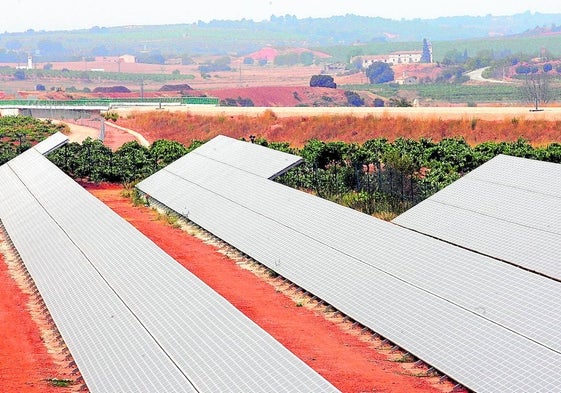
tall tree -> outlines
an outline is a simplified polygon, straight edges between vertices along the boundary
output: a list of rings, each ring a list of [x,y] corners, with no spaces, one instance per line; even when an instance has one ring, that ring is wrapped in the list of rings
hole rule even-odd
[[[552,91],[549,83],[549,79],[547,75],[538,73],[532,73],[527,75],[525,81],[522,87],[522,93],[525,99],[529,102],[535,105],[534,111],[539,111],[539,103],[547,104],[552,98]]]
[[[432,52],[431,47],[427,39],[425,37],[423,40],[423,47],[421,59],[420,63],[432,63]]]

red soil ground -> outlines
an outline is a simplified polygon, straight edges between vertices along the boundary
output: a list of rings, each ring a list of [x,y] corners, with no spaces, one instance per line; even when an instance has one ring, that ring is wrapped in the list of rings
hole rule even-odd
[[[344,90],[327,88],[290,86],[262,86],[258,87],[226,88],[206,91],[206,94],[217,97],[222,100],[228,98],[237,99],[238,97],[251,99],[255,106],[260,107],[294,107],[300,104],[304,104],[310,106],[319,105],[324,106],[341,105],[348,102],[344,94]]]
[[[438,383],[438,378],[407,375],[427,371],[408,367],[388,359],[394,355],[375,350],[374,346],[379,344],[356,331],[351,331],[349,324],[327,319],[323,311],[299,306],[285,294],[266,280],[241,267],[214,247],[180,229],[175,228],[159,218],[156,212],[144,206],[135,207],[121,194],[122,188],[116,185],[85,185],[88,190],[151,239],[186,268],[195,274],[268,332],[343,392],[434,392],[451,391],[452,383]]]

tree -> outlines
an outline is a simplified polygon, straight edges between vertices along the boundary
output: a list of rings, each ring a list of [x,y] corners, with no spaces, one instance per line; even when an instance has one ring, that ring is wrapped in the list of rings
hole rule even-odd
[[[310,87],[322,87],[333,88],[337,88],[337,86],[332,76],[326,75],[313,75],[310,80]]]
[[[308,52],[302,52],[300,55],[300,63],[306,66],[312,65],[314,60],[314,55],[312,52],[306,51]]]
[[[184,145],[176,141],[160,139],[155,141],[154,141],[150,147],[150,154],[155,161],[158,169],[162,168],[168,165],[181,157],[186,154],[187,154],[188,150]]]
[[[522,87],[522,92],[523,96],[529,103],[533,103],[535,106],[534,111],[539,111],[539,104],[542,103],[544,104],[549,102],[552,97],[552,92],[549,83],[549,79],[547,75],[535,73],[536,74],[528,74]]]
[[[414,105],[406,98],[397,96],[395,97],[390,98],[389,102],[389,106],[394,107],[411,107]]]
[[[373,62],[366,70],[366,75],[369,79],[371,84],[377,84],[389,82],[394,80],[394,73],[390,65],[386,63],[382,62]]]
[[[423,63],[432,63],[432,55],[430,45],[426,38],[424,38],[423,41],[423,47],[422,54],[420,62]]]
[[[345,91],[345,95],[347,99],[347,101],[350,106],[359,107],[364,106],[364,100],[358,93],[350,91]]]
[[[26,78],[26,74],[24,70],[20,69],[19,69],[15,71],[13,75],[16,80],[25,80]]]

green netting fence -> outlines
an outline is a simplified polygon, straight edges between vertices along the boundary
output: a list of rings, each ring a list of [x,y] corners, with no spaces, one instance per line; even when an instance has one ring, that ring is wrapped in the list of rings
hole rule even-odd
[[[4,100],[0,100],[0,106],[9,107],[24,107],[28,106],[53,107],[90,107],[97,107],[101,106],[108,107],[121,104],[167,104],[190,105],[219,105],[219,99],[215,97],[154,97],[152,98],[111,98],[89,99],[67,100],[26,100],[22,99]]]

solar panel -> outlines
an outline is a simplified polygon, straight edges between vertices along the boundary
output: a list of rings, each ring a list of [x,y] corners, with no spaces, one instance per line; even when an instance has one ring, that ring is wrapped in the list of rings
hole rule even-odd
[[[335,307],[475,391],[507,391],[558,390],[561,386],[561,374],[544,370],[561,370],[561,284],[472,252],[433,239],[284,186],[201,156],[188,154],[179,164],[165,168],[137,185],[141,191],[178,213],[183,215],[212,233]]]
[[[270,179],[278,176],[297,165],[303,160],[299,157],[294,155],[271,149],[255,144],[242,141],[221,135],[219,135],[199,147],[192,152],[194,154],[199,154],[211,159],[236,167],[239,169]],[[181,158],[173,164],[174,165],[181,165]]]
[[[36,151],[31,149],[0,168],[0,217],[42,295],[90,390],[103,392],[114,391],[156,392],[197,391],[256,391],[314,392],[337,391],[334,387],[206,285],[180,265],[134,228],[61,172]]]
[[[489,161],[431,197],[396,218],[394,222],[400,225],[550,277],[561,281],[561,165],[533,160],[500,155]]]
[[[65,135],[59,132],[55,133],[44,140],[35,145],[34,147],[40,154],[47,155],[65,144],[69,141],[69,138]]]
[[[28,191],[9,164],[0,167],[0,217],[37,287],[58,328],[73,356],[91,392],[128,391],[195,391],[177,368],[172,365],[169,359],[115,294],[71,240]],[[29,159],[31,150],[20,159]],[[39,164],[38,159],[33,159],[32,164]],[[150,380],[154,381],[150,386],[145,383]],[[38,165],[38,173],[43,172]]]

